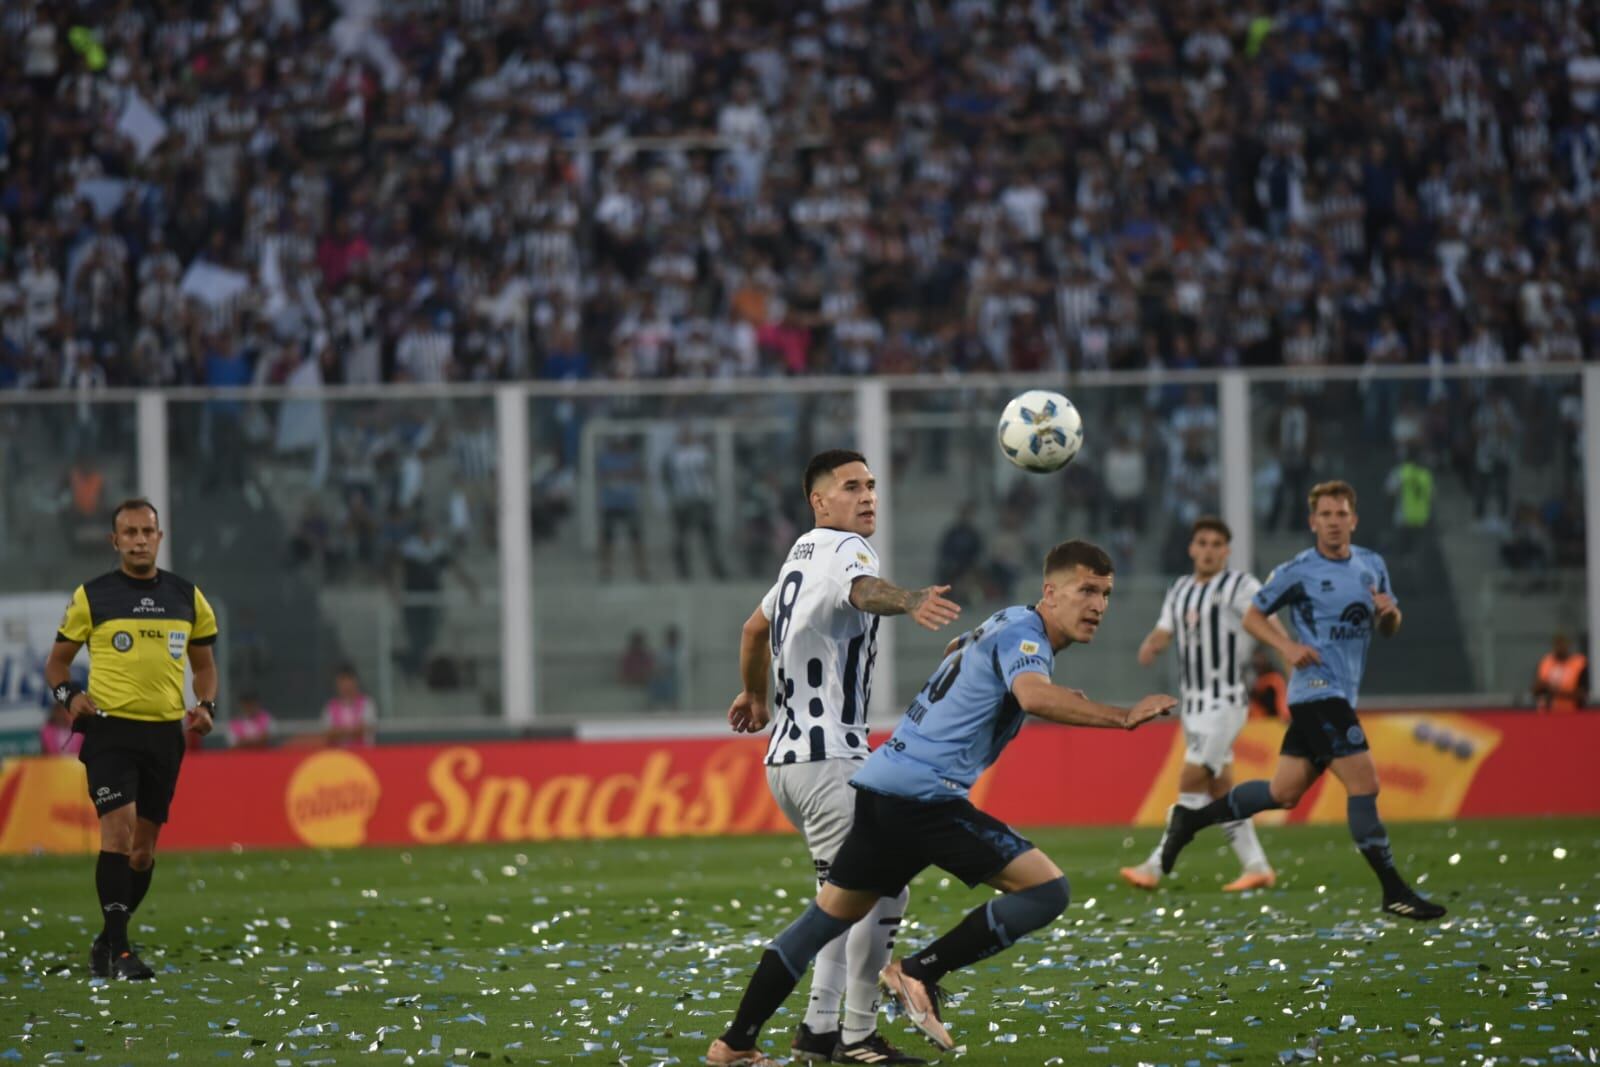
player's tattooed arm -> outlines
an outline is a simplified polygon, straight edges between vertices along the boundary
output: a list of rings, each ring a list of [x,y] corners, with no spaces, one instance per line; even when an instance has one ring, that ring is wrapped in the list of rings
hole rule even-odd
[[[856,609],[880,616],[907,615],[926,629],[937,631],[959,617],[960,607],[942,595],[950,590],[948,585],[936,585],[917,590],[903,589],[880,577],[864,576],[852,581],[849,601]]]

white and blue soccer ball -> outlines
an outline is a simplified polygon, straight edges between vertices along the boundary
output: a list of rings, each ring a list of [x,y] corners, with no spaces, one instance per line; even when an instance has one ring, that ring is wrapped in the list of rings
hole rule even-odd
[[[1035,389],[1019,394],[1006,405],[998,424],[998,443],[1003,454],[1016,466],[1032,473],[1048,473],[1061,469],[1074,458],[1082,446],[1084,433],[1081,415],[1069,399],[1057,392]]]

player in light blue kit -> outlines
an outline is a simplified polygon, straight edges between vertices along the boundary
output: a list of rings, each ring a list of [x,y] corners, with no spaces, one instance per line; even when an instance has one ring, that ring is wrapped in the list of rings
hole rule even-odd
[[[1377,814],[1378,774],[1355,710],[1373,630],[1389,638],[1399,631],[1402,617],[1383,557],[1350,543],[1357,524],[1355,489],[1343,481],[1316,484],[1309,494],[1310,524],[1317,544],[1275,570],[1257,594],[1243,620],[1244,629],[1263,643],[1272,646],[1293,670],[1287,696],[1291,721],[1283,739],[1273,779],[1245,781],[1203,809],[1171,808],[1161,856],[1162,871],[1170,873],[1181,849],[1205,826],[1249,817],[1263,810],[1293,807],[1325,769],[1331,770],[1347,791],[1347,819],[1355,843],[1382,883],[1384,912],[1415,920],[1434,920],[1446,914],[1445,907],[1418,895],[1396,870],[1386,830]],[[1268,616],[1286,609],[1297,640],[1271,626]]]
[[[938,980],[945,974],[997,953],[1060,915],[1068,903],[1068,882],[1053,861],[1014,830],[971,805],[967,791],[1017,734],[1027,714],[1065,724],[1131,729],[1177,705],[1170,695],[1148,696],[1129,709],[1101,704],[1050,681],[1055,654],[1072,644],[1091,642],[1107,610],[1113,582],[1112,562],[1103,550],[1084,541],[1067,541],[1053,548],[1045,559],[1042,597],[1036,604],[1008,607],[951,643],[938,669],[920,691],[890,739],[873,752],[850,782],[857,789],[855,820],[816,899],[797,920],[766,947],[730,1027],[707,1051],[707,1064],[772,1064],[755,1046],[761,1028],[791,993],[819,951],[885,897],[896,897],[924,867],[939,866],[974,887],[983,883],[1001,891],[930,946],[885,968],[880,981],[911,1021],[942,1050],[955,1046],[940,1017]]]

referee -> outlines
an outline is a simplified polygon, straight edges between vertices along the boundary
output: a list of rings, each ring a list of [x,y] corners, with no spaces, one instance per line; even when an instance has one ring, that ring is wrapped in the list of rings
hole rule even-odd
[[[184,726],[202,736],[212,730],[218,684],[213,648],[218,632],[215,614],[197,586],[175,574],[155,567],[162,536],[157,510],[144,498],[119,503],[112,516],[112,542],[121,566],[76,588],[45,666],[54,699],[66,707],[85,738],[79,757],[86,767],[90,797],[99,817],[101,846],[94,875],[104,923],[89,952],[93,975],[133,980],[151,980],[155,973],[131,951],[128,923],[151,885],[157,838],[168,815],[185,749]],[[70,665],[83,644],[88,643],[91,668],[87,693],[70,682]],[[183,655],[189,655],[197,704],[185,713]]]

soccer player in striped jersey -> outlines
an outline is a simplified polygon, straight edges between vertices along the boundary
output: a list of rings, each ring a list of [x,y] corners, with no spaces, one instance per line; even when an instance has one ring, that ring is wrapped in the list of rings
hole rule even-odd
[[[1355,843],[1381,883],[1383,912],[1416,921],[1431,921],[1445,916],[1447,908],[1418,894],[1396,869],[1387,832],[1377,813],[1378,772],[1355,709],[1373,632],[1389,638],[1398,633],[1403,619],[1383,557],[1351,542],[1357,525],[1356,492],[1347,482],[1331,481],[1315,485],[1309,493],[1309,522],[1316,544],[1274,570],[1252,600],[1242,624],[1257,639],[1274,647],[1284,662],[1294,668],[1288,691],[1290,718],[1272,779],[1246,781],[1198,811],[1175,805],[1170,811],[1161,851],[1161,869],[1169,874],[1182,850],[1203,827],[1245,819],[1259,811],[1294,807],[1325,770],[1330,770],[1347,792],[1347,821]],[[1287,610],[1296,636],[1269,625],[1270,615]]]
[[[949,586],[933,586],[913,591],[899,588],[879,575],[877,555],[867,540],[876,529],[877,481],[859,451],[829,450],[811,459],[803,483],[817,525],[794,543],[777,579],[743,627],[739,657],[743,689],[729,709],[729,723],[738,732],[756,732],[773,723],[765,760],[769,786],[782,811],[805,838],[820,883],[827,879],[832,861],[854,821],[855,797],[847,783],[868,755],[867,713],[880,617],[905,614],[929,630],[939,630],[957,618],[960,607],[943,596]],[[795,1035],[791,1051],[800,1059],[849,1063],[924,1063],[893,1048],[876,1030],[880,972],[887,963],[909,894],[904,890],[879,899],[866,917],[829,943],[818,957],[807,1012]],[[770,674],[777,676],[771,710],[767,704]]]
[[[1180,712],[1186,752],[1178,783],[1178,804],[1184,808],[1200,809],[1232,789],[1231,765],[1233,743],[1249,715],[1244,676],[1255,641],[1242,630],[1242,620],[1261,583],[1248,573],[1226,569],[1231,547],[1231,530],[1221,519],[1206,515],[1194,522],[1188,551],[1195,571],[1177,580],[1166,595],[1157,622],[1138,650],[1139,663],[1147,667],[1173,643],[1181,666]],[[1239,877],[1223,887],[1228,892],[1272,887],[1276,879],[1250,819],[1225,822],[1224,833],[1244,867]],[[1135,887],[1154,890],[1160,882],[1160,843],[1143,863],[1120,869],[1121,878]]]
[[[1005,608],[948,645],[943,659],[906,711],[891,737],[862,764],[850,783],[855,789],[855,819],[833,862],[828,880],[800,917],[765,947],[728,1028],[705,1054],[708,1064],[776,1064],[757,1049],[760,1034],[823,948],[929,866],[937,866],[970,887],[996,890],[939,939],[885,967],[880,979],[909,1022],[946,1053],[957,1047],[942,1017],[941,978],[1011,948],[1019,939],[1056,921],[1070,901],[1067,878],[1050,857],[1014,829],[972,804],[969,791],[1018,735],[1028,716],[1065,725],[1133,729],[1170,710],[1177,702],[1166,694],[1149,695],[1131,707],[1108,706],[1051,680],[1056,658],[1072,645],[1092,643],[1109,608],[1114,580],[1112,560],[1100,547],[1075,539],[1058,544],[1045,556],[1039,600]]]

